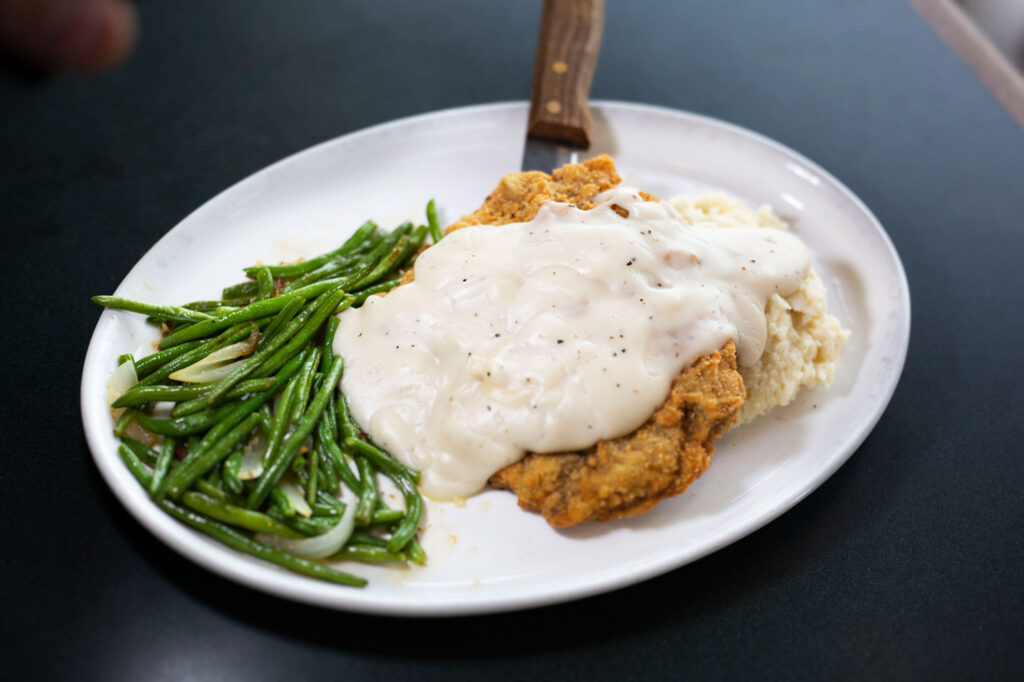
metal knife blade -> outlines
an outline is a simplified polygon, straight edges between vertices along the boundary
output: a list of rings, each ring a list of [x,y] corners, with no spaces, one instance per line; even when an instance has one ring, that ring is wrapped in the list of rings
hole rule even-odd
[[[527,136],[521,167],[521,171],[541,171],[548,174],[553,170],[570,163],[578,163],[579,157],[578,150],[562,144]]]

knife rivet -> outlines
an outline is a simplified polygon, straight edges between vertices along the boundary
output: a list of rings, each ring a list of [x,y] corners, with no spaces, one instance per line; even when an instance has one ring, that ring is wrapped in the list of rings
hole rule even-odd
[[[565,61],[557,60],[552,65],[552,71],[557,74],[565,74],[568,70],[568,65]]]
[[[562,109],[561,103],[556,100],[549,100],[546,104],[546,109],[549,113],[554,114],[558,114]]]

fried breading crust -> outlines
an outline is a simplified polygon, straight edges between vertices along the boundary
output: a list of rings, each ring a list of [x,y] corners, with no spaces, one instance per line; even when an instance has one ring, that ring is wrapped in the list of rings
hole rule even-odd
[[[539,511],[551,526],[564,527],[598,519],[602,521],[644,513],[656,505],[659,500],[682,493],[710,464],[714,440],[732,425],[746,394],[737,368],[734,344],[730,340],[721,350],[701,358],[674,381],[666,402],[644,425],[628,435],[598,443],[583,452],[531,454],[491,476],[490,485],[515,491],[522,508]],[[547,200],[569,203],[585,211],[595,207],[594,196],[620,183],[613,160],[605,154],[579,164],[568,164],[548,175],[540,172],[508,173],[479,209],[447,227],[446,233],[472,225],[500,225],[531,220]],[[401,283],[412,282],[415,273],[410,268]],[[640,193],[645,200],[658,200],[650,194]]]
[[[553,171],[551,175],[536,171],[506,174],[480,208],[449,226],[446,233],[476,224],[500,225],[531,220],[537,213],[543,204],[549,201],[573,204],[579,209],[586,210],[594,207],[593,197],[602,192],[615,186],[621,181],[612,159],[607,155],[601,155],[579,164],[569,164]]]
[[[709,467],[714,449],[712,442],[734,423],[745,394],[742,381],[737,369],[734,344],[730,340],[720,351],[701,358],[677,378],[664,405],[639,429],[623,437],[598,442],[595,446],[580,452],[549,454],[531,454],[493,475],[490,480],[492,487],[509,489],[516,493],[521,507],[540,512],[551,526],[562,527],[594,520],[602,521],[639,514],[649,510],[661,499],[680,494]]]

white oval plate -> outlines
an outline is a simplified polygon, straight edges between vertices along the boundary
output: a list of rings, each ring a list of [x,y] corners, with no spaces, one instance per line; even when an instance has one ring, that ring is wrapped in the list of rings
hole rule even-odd
[[[901,263],[887,235],[868,209],[836,179],[802,156],[760,135],[716,120],[667,109],[623,103],[594,102],[595,151],[613,154],[625,181],[663,197],[704,189],[723,189],[754,205],[770,203],[809,245],[830,291],[830,307],[854,333],[844,350],[837,381],[830,389],[807,391],[794,403],[720,439],[711,469],[688,490],[641,517],[556,531],[539,516],[519,509],[511,492],[490,490],[458,505],[428,503],[423,541],[430,565],[405,569],[353,566],[351,570],[371,579],[366,589],[352,589],[305,578],[231,550],[178,523],[153,505],[119,460],[103,389],[120,353],[148,354],[157,333],[137,315],[105,310],[94,332],[83,370],[81,401],[86,436],[98,468],[117,497],[140,522],[165,543],[206,568],[251,587],[312,604],[355,611],[418,616],[494,612],[565,601],[631,584],[679,567],[743,537],[792,507],[836,471],[866,437],[886,407],[901,373],[909,337],[910,309],[908,287]],[[115,294],[167,304],[215,297],[221,287],[242,280],[242,266],[307,257],[338,245],[368,217],[389,228],[406,218],[420,219],[427,199],[436,196],[446,222],[477,207],[503,174],[519,168],[527,104],[507,103],[443,111],[383,124],[315,146],[260,171],[207,202],[165,235],[132,269]]]

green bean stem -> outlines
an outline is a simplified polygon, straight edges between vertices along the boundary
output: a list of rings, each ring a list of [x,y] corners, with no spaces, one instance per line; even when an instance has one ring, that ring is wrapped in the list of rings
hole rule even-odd
[[[177,322],[196,322],[213,320],[213,315],[177,306],[171,306],[144,302],[113,296],[100,295],[92,297],[92,301],[104,307],[143,314],[165,320]]]
[[[436,206],[434,199],[430,199],[427,204],[426,209],[426,213],[432,242],[436,244],[443,238],[443,233],[441,229],[437,213]]]

